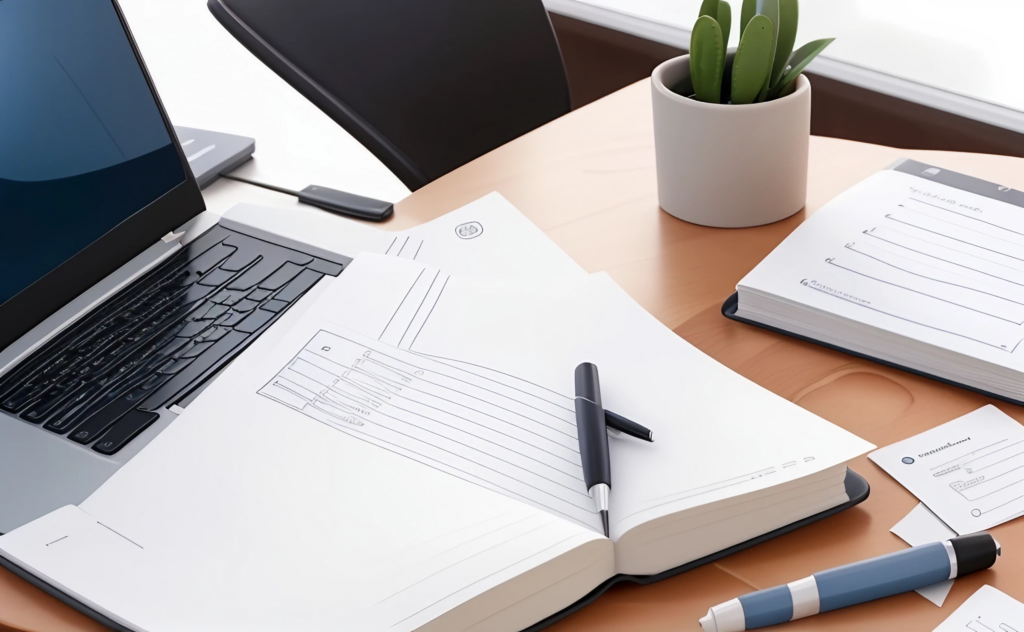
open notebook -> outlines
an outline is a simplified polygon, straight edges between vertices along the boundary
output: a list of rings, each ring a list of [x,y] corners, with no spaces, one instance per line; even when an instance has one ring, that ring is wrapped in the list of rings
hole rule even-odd
[[[7,560],[126,628],[137,630],[521,630],[562,611],[618,575],[653,576],[849,502],[845,463],[873,446],[740,377],[696,350],[652,318],[604,275],[532,284],[459,279],[406,260],[364,254],[311,305],[274,349],[255,349],[253,362],[236,362],[169,428],[79,507],[66,507],[0,538],[0,552]],[[611,539],[605,538],[582,479],[572,404],[573,368],[583,360],[600,366],[605,405],[652,428],[657,442],[651,444],[620,436],[612,439]]]
[[[1024,402],[1024,249],[1024,193],[1000,185],[906,159],[851,188],[811,216],[737,285],[737,293],[722,309],[727,316],[780,331],[1018,403]]]

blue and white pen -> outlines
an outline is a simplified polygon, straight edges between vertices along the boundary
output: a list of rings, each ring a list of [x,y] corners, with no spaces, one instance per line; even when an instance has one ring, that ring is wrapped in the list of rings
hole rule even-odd
[[[789,584],[747,594],[711,608],[706,616],[699,620],[704,632],[738,632],[777,624],[914,590],[991,567],[1001,553],[1000,545],[988,533],[982,532],[910,548],[902,551],[820,572]]]

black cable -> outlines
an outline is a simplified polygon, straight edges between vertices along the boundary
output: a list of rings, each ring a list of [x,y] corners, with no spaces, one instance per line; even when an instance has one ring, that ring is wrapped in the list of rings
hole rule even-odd
[[[393,215],[393,204],[383,201],[356,195],[317,185],[311,185],[300,191],[296,191],[225,173],[221,173],[220,177],[263,188],[288,195],[297,197],[299,201],[340,215],[373,221],[382,221]]]
[[[281,187],[264,183],[233,175],[221,173],[220,177],[260,187],[297,197],[301,197],[299,192]]]

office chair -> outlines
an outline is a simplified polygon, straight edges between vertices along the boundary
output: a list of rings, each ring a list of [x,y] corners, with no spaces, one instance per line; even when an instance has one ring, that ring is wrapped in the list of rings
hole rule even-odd
[[[208,7],[221,24],[250,51],[362,143],[412,190],[571,110],[569,88],[557,41],[541,0],[208,0]]]

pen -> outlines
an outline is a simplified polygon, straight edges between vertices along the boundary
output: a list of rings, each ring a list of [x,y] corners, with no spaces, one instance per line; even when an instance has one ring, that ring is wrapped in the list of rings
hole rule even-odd
[[[611,427],[624,433],[648,441],[653,441],[653,433],[648,429],[619,415],[604,410],[601,401],[599,377],[596,365],[582,362],[575,370],[575,406],[581,459],[585,485],[601,516],[603,530],[606,537],[610,535],[608,510],[611,487],[610,457],[608,443],[607,428]]]
[[[886,555],[813,574],[809,577],[780,586],[747,594],[711,608],[706,616],[698,620],[704,632],[738,632],[782,623],[804,617],[914,590],[991,567],[1001,553],[1000,546],[989,533],[981,532],[914,547]]]

